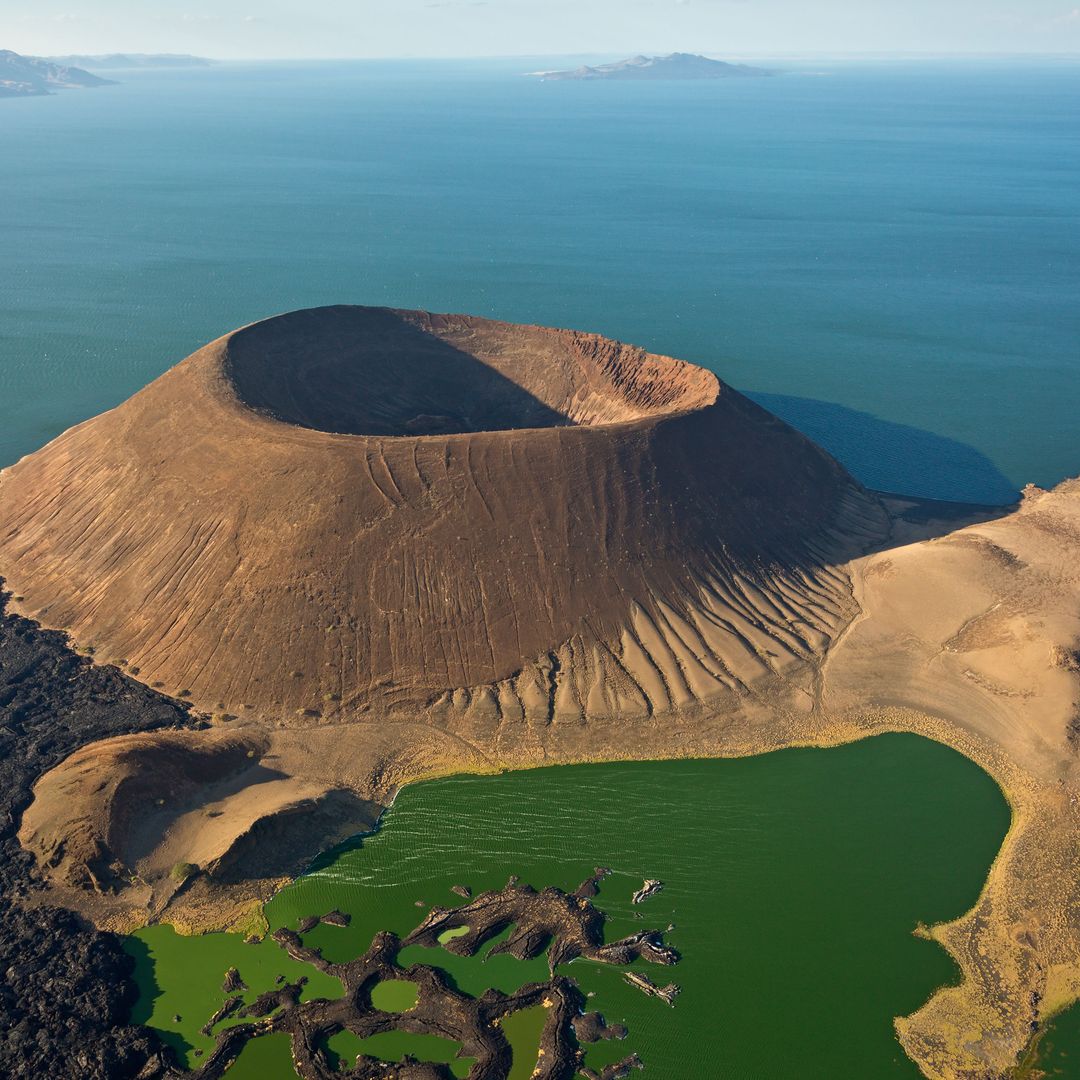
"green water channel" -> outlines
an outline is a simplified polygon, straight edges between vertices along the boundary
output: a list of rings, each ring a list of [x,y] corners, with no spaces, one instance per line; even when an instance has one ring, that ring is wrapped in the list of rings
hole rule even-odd
[[[676,925],[667,938],[684,953],[675,971],[652,969],[665,983],[672,974],[683,990],[674,1009],[624,984],[621,969],[580,961],[566,967],[609,1021],[629,1028],[627,1040],[588,1047],[587,1060],[594,1068],[637,1051],[654,1077],[663,1078],[918,1077],[894,1038],[893,1017],[916,1010],[938,986],[957,980],[957,970],[943,949],[912,934],[915,927],[957,917],[973,904],[1009,824],[1008,804],[990,778],[956,752],[912,735],[887,735],[831,750],[793,749],[747,759],[568,766],[485,777],[453,777],[404,788],[376,834],[330,852],[265,907],[270,927],[295,927],[303,917],[339,909],[353,916],[348,928],[320,925],[303,937],[333,961],[364,952],[379,929],[408,933],[431,905],[460,905],[450,887],[501,888],[512,873],[534,885],[573,888],[599,865],[613,868],[595,903],[609,914],[608,940],[644,927]],[[198,1030],[222,1003],[224,972],[235,965],[250,988],[245,999],[304,969],[268,940],[256,945],[222,933],[188,940],[159,925],[129,938],[142,994],[132,1019],[159,1029],[191,1066],[213,1045]],[[492,986],[508,991],[547,975],[544,958],[524,963],[507,956],[459,958],[441,948],[404,948],[400,963],[431,963],[449,972],[460,989],[475,995]],[[378,1044],[342,1034],[329,1048],[346,1064],[360,1051],[395,1062],[406,1051],[423,1060],[451,1061],[456,1076],[468,1072],[455,1043],[396,1033]],[[228,1076],[287,1080],[293,1075],[287,1040],[275,1036],[250,1043]],[[506,1021],[516,1075],[528,1076],[535,1065],[543,1012]],[[629,898],[645,876],[662,878],[665,890],[636,909]],[[305,997],[340,994],[336,981],[309,969]]]
[[[1080,1076],[1080,1005],[1074,1004],[1051,1019],[1035,1040],[1021,1066],[1012,1074],[1013,1080],[1066,1080]]]

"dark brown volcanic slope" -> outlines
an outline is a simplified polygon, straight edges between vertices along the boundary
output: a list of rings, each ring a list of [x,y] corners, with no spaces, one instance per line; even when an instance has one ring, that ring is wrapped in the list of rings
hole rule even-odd
[[[118,408],[72,430],[3,474],[0,562],[25,611],[107,658],[122,658],[175,695],[186,692],[202,707],[300,722],[425,708],[495,717],[534,711],[587,715],[641,714],[734,693],[812,653],[841,621],[847,593],[829,566],[885,527],[882,511],[826,453],[702,369],[586,334],[415,312],[337,306],[285,315],[242,329],[203,348]]]

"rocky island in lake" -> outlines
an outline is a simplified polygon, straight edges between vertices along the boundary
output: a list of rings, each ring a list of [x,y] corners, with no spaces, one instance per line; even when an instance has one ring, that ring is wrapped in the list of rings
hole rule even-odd
[[[766,77],[774,75],[774,71],[742,64],[734,64],[696,54],[674,53],[664,56],[638,56],[617,62],[593,66],[584,65],[574,69],[529,72],[544,81],[589,81],[612,80],[638,81],[663,80],[708,80],[753,77]]]
[[[515,1013],[539,1007],[547,1010],[532,1076],[553,1080],[616,1080],[643,1066],[637,1054],[628,1054],[598,1072],[587,1067],[580,1045],[625,1038],[627,1029],[607,1023],[602,1014],[593,1010],[574,980],[556,972],[556,968],[580,957],[602,964],[628,965],[639,959],[657,965],[676,965],[680,954],[663,943],[661,931],[650,930],[604,944],[604,915],[590,900],[606,871],[600,870],[572,894],[551,886],[538,891],[513,879],[500,891],[483,893],[459,909],[434,908],[405,940],[390,932],[380,932],[364,954],[343,964],[326,960],[319,949],[306,946],[298,933],[282,928],[272,936],[290,957],[339,981],[345,992],[340,998],[300,1001],[304,977],[261,995],[249,1005],[234,992],[204,1029],[207,1035],[223,1020],[236,1020],[216,1033],[216,1045],[196,1073],[200,1080],[219,1080],[251,1040],[277,1033],[290,1036],[294,1067],[302,1080],[319,1080],[335,1072],[328,1049],[329,1040],[344,1031],[362,1039],[397,1030],[414,1035],[436,1035],[460,1045],[459,1056],[471,1059],[470,1080],[502,1080],[510,1074],[514,1056],[502,1024]],[[433,949],[440,944],[449,952],[472,957],[486,944],[488,957],[506,953],[524,961],[547,955],[549,979],[525,984],[509,994],[491,988],[478,997],[461,993],[447,974],[431,964],[401,964],[401,949],[418,944]],[[454,1075],[444,1066],[405,1059],[391,1073],[402,1080],[447,1080]],[[388,1010],[373,999],[380,983],[415,985],[411,1003],[404,1011]],[[362,1053],[350,1063],[352,1077],[386,1077],[387,1063]],[[660,989],[642,972],[626,972],[640,990],[672,1004],[679,989],[674,983]],[[228,990],[243,989],[233,968],[225,976]],[[323,921],[316,917],[304,920],[301,929]]]

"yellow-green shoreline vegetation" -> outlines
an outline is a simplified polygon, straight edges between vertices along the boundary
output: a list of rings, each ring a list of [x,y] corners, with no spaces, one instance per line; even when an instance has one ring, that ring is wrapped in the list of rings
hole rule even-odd
[[[918,1071],[903,1053],[893,1030],[893,1017],[916,1010],[939,986],[955,983],[959,974],[944,952],[913,935],[919,921],[933,925],[969,910],[1008,827],[1008,808],[990,777],[948,749],[911,735],[890,735],[826,751],[802,749],[735,760],[590,765],[433,781],[403,788],[378,832],[320,861],[320,868],[280,892],[264,909],[270,927],[295,927],[310,915],[337,909],[352,916],[347,926],[317,924],[302,939],[332,960],[347,960],[365,951],[378,929],[408,934],[430,905],[461,906],[451,888],[463,882],[474,892],[501,887],[512,872],[536,886],[572,887],[598,864],[613,868],[595,902],[609,914],[608,938],[668,924],[683,959],[673,974],[684,989],[674,1010],[626,985],[618,969],[577,961],[566,970],[610,1023],[626,1025],[628,1038],[588,1046],[585,1060],[595,1069],[637,1051],[647,1064],[675,1075],[703,1075],[718,1064],[729,1073],[834,1077],[855,1065],[861,1077],[917,1077]],[[505,955],[458,956],[441,947],[408,946],[398,962],[431,964],[450,973],[460,990],[474,995],[495,984],[509,991],[545,971],[543,960],[522,962]],[[243,977],[246,946],[237,934],[195,939],[216,942],[215,981],[233,964]],[[138,962],[155,967],[158,987],[182,984],[167,955],[157,956],[151,939]],[[664,891],[637,907],[629,900],[645,876],[664,879]],[[150,1002],[153,1018],[178,1004]]]

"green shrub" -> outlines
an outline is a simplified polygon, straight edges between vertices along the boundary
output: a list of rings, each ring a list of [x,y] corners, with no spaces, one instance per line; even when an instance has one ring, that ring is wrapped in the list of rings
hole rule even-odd
[[[199,872],[199,867],[195,864],[184,861],[178,861],[172,868],[170,872],[170,876],[174,881],[182,882]]]

